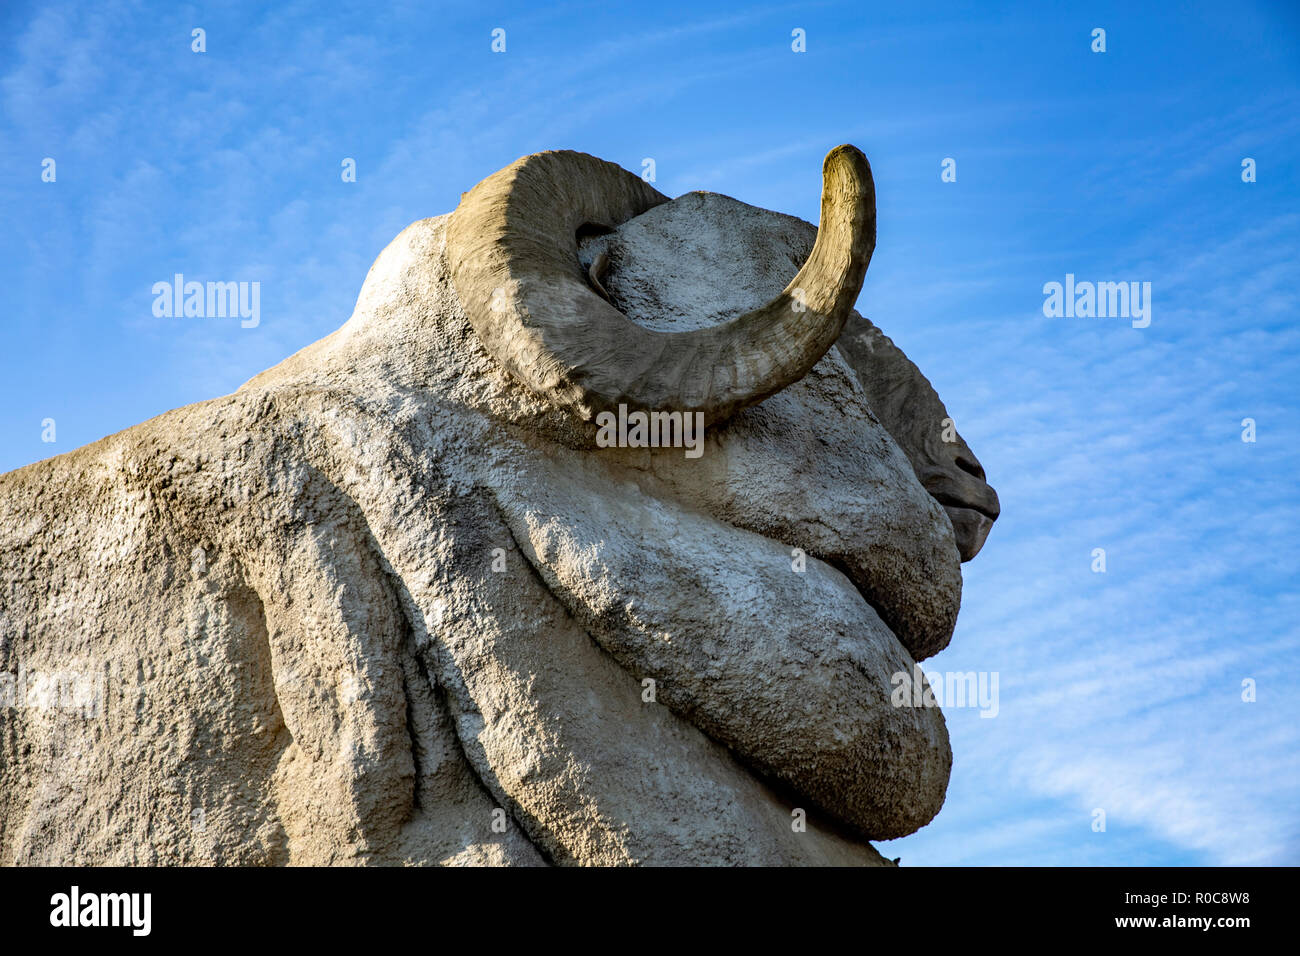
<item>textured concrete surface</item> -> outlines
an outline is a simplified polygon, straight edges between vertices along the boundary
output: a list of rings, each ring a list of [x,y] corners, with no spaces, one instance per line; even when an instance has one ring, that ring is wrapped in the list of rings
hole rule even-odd
[[[444,216],[411,224],[378,256],[346,325],[225,397],[178,409],[79,450],[0,476],[0,674],[8,675],[8,706],[0,706],[0,863],[883,864],[868,839],[900,836],[929,822],[942,803],[952,756],[939,710],[890,707],[890,676],[948,643],[960,601],[959,550],[949,516],[916,478],[909,453],[874,414],[857,369],[833,348],[804,379],[709,431],[702,457],[688,460],[679,449],[597,448],[595,426],[544,402],[502,370],[472,331],[447,274]],[[765,301],[796,273],[812,239],[808,224],[709,194],[688,194],[584,245],[584,260],[609,249],[608,291],[634,322],[657,328],[701,328]]]

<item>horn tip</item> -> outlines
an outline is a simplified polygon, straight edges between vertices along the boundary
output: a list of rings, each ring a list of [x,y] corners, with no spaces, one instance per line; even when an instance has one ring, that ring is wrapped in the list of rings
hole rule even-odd
[[[838,163],[844,163],[860,170],[864,169],[869,172],[870,166],[865,154],[857,147],[851,144],[842,144],[829,151],[824,160],[824,169]]]

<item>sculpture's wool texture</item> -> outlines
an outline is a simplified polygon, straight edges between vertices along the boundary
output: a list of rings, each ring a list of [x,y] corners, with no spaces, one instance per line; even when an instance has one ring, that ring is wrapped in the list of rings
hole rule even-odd
[[[0,707],[0,863],[882,864],[867,839],[898,837],[928,823],[942,804],[952,758],[940,710],[891,705],[891,679],[948,642],[960,603],[960,558],[974,553],[963,513],[996,518],[996,502],[965,445],[930,440],[946,412],[919,372],[856,312],[839,341],[796,383],[711,425],[698,460],[675,448],[597,448],[595,425],[524,384],[493,357],[470,322],[448,268],[446,216],[411,224],[375,260],[348,323],[225,397],[178,409],[73,452],[0,476]],[[574,276],[606,251],[609,297],[639,327],[680,333],[725,322],[779,295],[810,254],[817,230],[802,221],[706,193],[651,206],[583,246]]]

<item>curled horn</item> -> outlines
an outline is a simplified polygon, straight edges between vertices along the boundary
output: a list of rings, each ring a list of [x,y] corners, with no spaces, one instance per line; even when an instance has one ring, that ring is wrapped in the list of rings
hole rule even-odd
[[[592,223],[614,227],[668,199],[632,173],[588,155],[567,150],[528,155],[482,181],[463,197],[447,227],[447,255],[454,287],[471,323],[488,351],[513,375],[545,399],[588,420],[621,404],[637,409],[704,413],[711,423],[774,394],[806,375],[838,338],[860,290],[875,245],[875,198],[870,166],[858,148],[842,144],[824,158],[820,229],[808,260],[782,293],[767,303],[723,324],[685,332],[658,332],[640,327],[591,289],[577,255],[577,230]]]

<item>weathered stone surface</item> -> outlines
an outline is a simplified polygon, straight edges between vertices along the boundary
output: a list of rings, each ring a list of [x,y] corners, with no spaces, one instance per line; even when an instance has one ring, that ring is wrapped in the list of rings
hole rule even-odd
[[[953,527],[871,408],[856,372],[832,349],[805,379],[711,430],[698,460],[678,449],[596,448],[594,426],[547,404],[504,372],[473,334],[447,275],[444,216],[411,224],[378,256],[346,325],[225,397],[178,409],[79,450],[0,476],[0,673],[11,675],[9,707],[0,707],[0,861],[7,863],[791,863],[882,864],[867,839],[897,836],[925,824],[942,804],[951,758],[940,711],[889,706],[890,676],[948,641],[959,603],[960,577]],[[635,322],[696,328],[763,301],[790,280],[810,242],[807,224],[713,196],[694,194],[650,211],[599,242],[611,250],[610,294]],[[33,691],[61,673],[79,682],[81,696]],[[807,811],[806,833],[791,827],[795,808]]]

